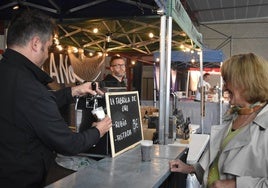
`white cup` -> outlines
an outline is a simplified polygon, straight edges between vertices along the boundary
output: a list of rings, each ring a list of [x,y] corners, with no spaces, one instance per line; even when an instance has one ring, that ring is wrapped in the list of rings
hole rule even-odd
[[[151,140],[142,140],[141,143],[141,155],[142,161],[151,161],[151,150],[153,145],[153,141]]]
[[[99,121],[105,118],[105,113],[102,106],[100,107],[98,107],[94,109],[91,111],[93,115],[95,115]]]

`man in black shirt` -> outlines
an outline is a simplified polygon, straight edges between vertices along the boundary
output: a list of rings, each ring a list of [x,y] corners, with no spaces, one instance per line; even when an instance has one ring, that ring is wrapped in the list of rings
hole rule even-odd
[[[110,66],[111,74],[108,74],[102,82],[101,80],[101,87],[126,87],[126,82],[125,84],[124,79],[126,72],[126,67],[125,60],[121,57],[117,56],[113,56],[112,58],[111,56]]]
[[[111,118],[107,117],[101,121],[93,124],[93,128],[87,130],[79,133],[72,132],[68,127],[60,114],[58,107],[72,102],[74,96],[82,96],[89,93],[96,94],[91,88],[91,82],[70,88],[65,88],[54,93],[48,91],[46,87],[48,83],[53,79],[40,68],[48,57],[48,49],[52,44],[52,40],[56,26],[51,19],[44,15],[34,11],[26,11],[12,20],[9,26],[7,36],[7,48],[0,63],[0,84],[2,87],[0,94],[0,187],[17,188],[36,188],[43,187],[49,166],[54,159],[56,153],[67,155],[74,155],[87,150],[98,142],[100,138],[112,127]]]

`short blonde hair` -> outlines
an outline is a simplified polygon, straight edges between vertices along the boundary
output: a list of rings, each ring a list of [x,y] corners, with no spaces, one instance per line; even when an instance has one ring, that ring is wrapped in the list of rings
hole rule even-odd
[[[241,93],[247,102],[251,103],[268,101],[268,62],[262,58],[252,53],[243,54],[235,55],[226,60],[223,64],[221,68],[221,74],[224,81],[230,84],[235,88],[241,89]]]

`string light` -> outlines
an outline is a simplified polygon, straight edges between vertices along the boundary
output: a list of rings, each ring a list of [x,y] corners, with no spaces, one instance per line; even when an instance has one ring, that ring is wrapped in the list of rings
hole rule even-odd
[[[98,33],[98,28],[94,28],[93,31],[93,33]]]
[[[185,52],[190,52],[190,48],[185,48]]]
[[[56,48],[60,51],[64,50],[62,49],[64,48],[60,45],[57,45]]]
[[[17,5],[13,7],[13,10],[15,10],[19,9],[19,5]]]
[[[79,52],[77,51],[79,50],[75,47],[73,47],[72,51],[75,53]]]

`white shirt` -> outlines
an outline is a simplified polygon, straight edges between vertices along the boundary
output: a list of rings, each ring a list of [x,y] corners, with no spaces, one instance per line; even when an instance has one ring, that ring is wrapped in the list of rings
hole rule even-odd
[[[201,99],[201,92],[200,94],[201,88],[201,79],[199,79],[198,86],[196,92],[195,99],[200,101]],[[205,94],[205,101],[207,100],[208,96],[207,94],[209,90],[211,87],[211,85],[207,82],[204,80],[203,81],[203,85],[205,88],[205,92],[204,90]]]

